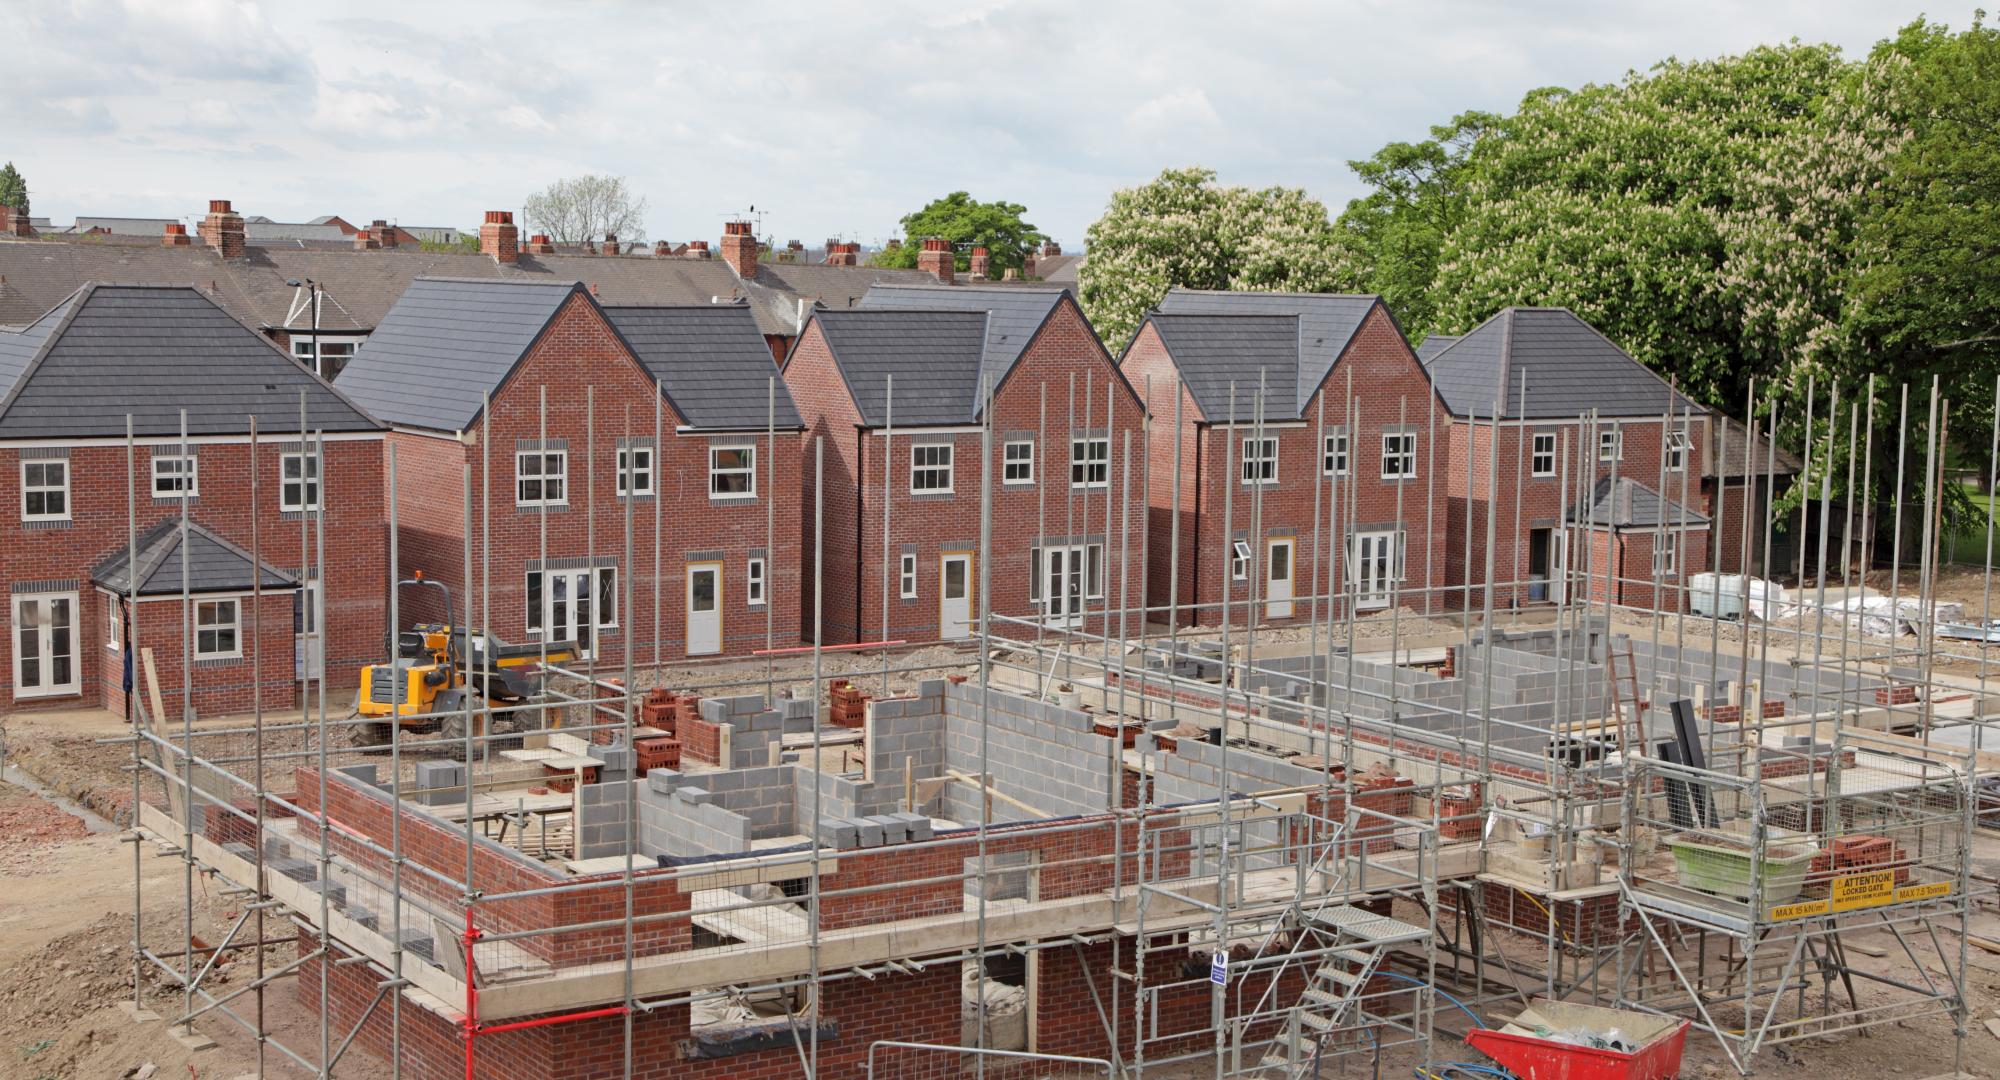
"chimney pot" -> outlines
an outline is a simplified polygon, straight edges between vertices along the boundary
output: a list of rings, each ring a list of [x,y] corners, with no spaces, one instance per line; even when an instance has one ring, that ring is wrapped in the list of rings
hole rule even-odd
[[[188,235],[185,225],[178,223],[167,223],[164,228],[163,246],[177,247],[190,245],[191,239]]]
[[[519,260],[519,236],[518,229],[513,222],[512,212],[505,210],[485,211],[485,219],[480,229],[479,246],[481,253],[492,257],[500,264],[513,264]]]
[[[687,246],[686,257],[696,259],[708,259],[712,256],[709,242],[705,240],[692,240]]]
[[[538,233],[531,236],[528,245],[528,252],[535,254],[552,254],[554,250],[553,242],[547,234]]]
[[[507,210],[490,210],[485,212],[484,220],[485,224],[513,224],[512,212]]]
[[[213,199],[209,201],[209,214],[227,214],[232,212],[231,201],[226,199]]]
[[[747,236],[751,235],[751,223],[746,221],[730,221],[725,224],[725,235],[738,235]]]

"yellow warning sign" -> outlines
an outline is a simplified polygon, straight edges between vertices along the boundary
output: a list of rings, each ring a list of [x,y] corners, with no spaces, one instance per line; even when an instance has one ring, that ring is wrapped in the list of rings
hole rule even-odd
[[[1875,906],[1892,902],[1896,891],[1894,870],[1879,870],[1841,876],[1832,880],[1829,892],[1830,908],[1835,912]]]
[[[1770,919],[1775,920],[1787,920],[1827,914],[1829,910],[1829,903],[1826,899],[1774,906],[1770,910]]]
[[[1903,886],[1895,890],[1894,898],[1897,903],[1937,898],[1951,894],[1953,886],[1950,882],[1933,882]]]

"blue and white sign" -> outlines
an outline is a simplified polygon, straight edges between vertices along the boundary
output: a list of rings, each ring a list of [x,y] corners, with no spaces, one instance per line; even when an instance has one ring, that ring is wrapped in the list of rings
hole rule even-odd
[[[1210,973],[1210,981],[1214,984],[1219,986],[1227,984],[1227,973],[1228,957],[1226,953],[1219,952],[1212,955]]]

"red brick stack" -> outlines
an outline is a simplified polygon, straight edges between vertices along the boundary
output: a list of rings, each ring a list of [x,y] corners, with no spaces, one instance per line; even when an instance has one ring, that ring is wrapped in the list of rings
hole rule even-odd
[[[847,680],[839,679],[829,685],[830,720],[834,725],[847,728],[861,728],[865,722],[867,704],[871,699]]]
[[[1477,815],[1481,808],[1480,783],[1474,782],[1441,791],[1438,801],[1438,815],[1440,820],[1440,835],[1447,840],[1477,839],[1481,833],[1483,822]]]
[[[1833,839],[1812,859],[1811,874],[1818,880],[1812,887],[1822,894],[1827,888],[1826,877],[1843,873],[1894,868],[1896,886],[1906,885],[1910,878],[1909,862],[1900,848],[1888,837],[1869,835],[1852,835]]]
[[[672,690],[665,688],[654,688],[648,692],[640,707],[640,720],[642,724],[654,727],[671,735],[675,730],[674,726],[677,713],[677,697]]]
[[[635,772],[638,777],[644,777],[649,770],[657,768],[678,769],[681,761],[681,746],[678,739],[662,736],[635,740],[636,757]]]

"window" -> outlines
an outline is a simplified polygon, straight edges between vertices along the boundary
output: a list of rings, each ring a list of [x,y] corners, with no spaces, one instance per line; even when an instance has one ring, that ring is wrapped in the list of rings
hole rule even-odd
[[[1675,429],[1668,432],[1666,443],[1666,452],[1665,467],[1667,471],[1674,472],[1684,471],[1689,440],[1685,429]]]
[[[917,594],[917,556],[913,553],[903,553],[900,562],[900,596],[905,599],[915,598]]]
[[[530,570],[526,573],[525,610],[525,630],[531,634],[539,634],[544,628],[544,600],[545,592],[542,572]]]
[[[120,653],[123,649],[124,630],[123,625],[123,610],[121,602],[116,598],[105,594],[106,620],[106,646],[109,651]]]
[[[320,505],[320,472],[317,454],[297,453],[284,453],[280,459],[281,512],[302,512],[318,510]]]
[[[1622,459],[1622,433],[1616,429],[1599,431],[1599,441],[1598,460],[1603,463]]]
[[[1671,535],[1664,533],[1655,535],[1653,551],[1653,573],[1657,578],[1671,578],[1677,573],[1677,544]]]
[[[912,459],[910,488],[913,493],[950,493],[953,489],[952,465],[953,447],[949,444],[925,444],[912,446]],[[905,595],[915,595],[910,591]]]
[[[1532,434],[1530,461],[1531,474],[1536,477],[1550,477],[1556,475],[1557,434],[1544,432]]]
[[[157,456],[152,459],[153,493],[156,499],[173,499],[199,496],[198,460],[192,455],[184,457],[176,456]]]
[[[1243,483],[1274,483],[1277,477],[1277,439],[1272,437],[1260,438],[1245,438],[1242,442],[1241,474]]]
[[[765,560],[760,557],[751,557],[746,563],[746,606],[762,606],[765,602]]]
[[[326,380],[333,381],[355,355],[357,344],[354,340],[332,340],[322,337],[318,340],[318,352],[315,358],[314,339],[308,335],[293,338],[292,344],[295,357]]]
[[[69,519],[68,461],[64,460],[29,460],[21,462],[22,478],[22,518],[28,521],[56,521]]]
[[[1386,480],[1397,480],[1411,478],[1415,476],[1416,436],[1411,432],[1385,433],[1382,437],[1381,477]]]
[[[1005,444],[1003,454],[1003,483],[1025,485],[1034,483],[1034,441],[1012,441]]]
[[[566,505],[567,450],[545,451],[516,452],[517,485],[517,506]]]
[[[1248,580],[1248,567],[1251,554],[1250,545],[1245,541],[1239,540],[1233,542],[1233,552],[1231,562],[1231,577],[1236,580]]]
[[[1108,459],[1109,437],[1072,438],[1071,455],[1071,480],[1073,488],[1098,488],[1108,486]]]
[[[710,448],[709,492],[712,499],[733,498],[752,498],[756,497],[755,468],[756,451],[754,446],[714,446]]]
[[[195,655],[196,660],[234,658],[241,655],[238,632],[239,622],[238,601],[234,599],[199,601],[196,606]]]
[[[621,497],[636,495],[644,496],[654,494],[653,448],[649,446],[635,446],[617,449],[616,494]]]
[[[1344,431],[1325,435],[1322,470],[1324,475],[1346,475],[1348,471],[1348,439]]]
[[[604,566],[593,569],[570,569],[550,571],[526,570],[524,626],[530,634],[540,634],[554,622],[554,640],[582,639],[580,631],[585,624],[601,628],[616,628],[619,596],[616,567]],[[552,576],[557,578],[552,587],[547,579]]]

